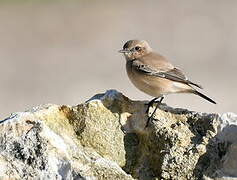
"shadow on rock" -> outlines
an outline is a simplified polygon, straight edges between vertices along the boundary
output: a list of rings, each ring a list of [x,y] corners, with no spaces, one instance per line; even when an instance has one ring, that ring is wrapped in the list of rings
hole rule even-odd
[[[199,179],[202,179],[203,177],[204,176],[212,178],[231,177],[237,177],[237,170],[236,172],[237,166],[237,150],[236,152],[237,146],[237,125],[228,125],[223,128],[218,132],[216,136],[211,139],[206,147],[206,153],[201,156],[198,161],[195,167],[194,172]]]

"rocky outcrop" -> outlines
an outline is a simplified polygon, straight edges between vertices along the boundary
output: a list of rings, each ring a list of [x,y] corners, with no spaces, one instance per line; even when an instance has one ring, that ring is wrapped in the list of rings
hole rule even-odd
[[[25,112],[15,113],[0,122],[0,179],[67,179],[112,180],[121,179],[126,180],[139,179],[143,180],[158,179],[224,179],[237,177],[237,115],[230,113],[221,115],[192,112],[184,109],[174,109],[163,104],[160,105],[152,121],[145,127],[147,116],[145,112],[146,108],[145,102],[131,100],[115,90],[110,90],[103,94],[96,95],[85,103],[74,106],[45,105],[33,108]]]

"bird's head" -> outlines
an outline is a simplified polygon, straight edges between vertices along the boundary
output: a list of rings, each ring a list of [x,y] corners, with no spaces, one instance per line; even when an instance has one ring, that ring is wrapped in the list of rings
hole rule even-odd
[[[119,50],[120,53],[123,53],[127,60],[130,60],[138,58],[143,56],[151,52],[152,50],[148,43],[144,40],[130,40],[128,41],[127,41],[124,45],[122,50]]]

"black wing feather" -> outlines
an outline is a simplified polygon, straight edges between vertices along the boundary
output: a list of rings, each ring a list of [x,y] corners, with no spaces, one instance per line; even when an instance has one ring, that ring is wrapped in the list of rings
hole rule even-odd
[[[158,71],[153,69],[147,65],[141,64],[141,63],[137,61],[133,63],[133,66],[139,71],[144,73],[148,75],[155,76],[162,78],[165,78],[174,81],[187,84],[190,84],[202,89],[203,88],[199,85],[188,80],[186,76],[180,70],[176,68],[174,68],[168,71],[161,71],[163,70]]]

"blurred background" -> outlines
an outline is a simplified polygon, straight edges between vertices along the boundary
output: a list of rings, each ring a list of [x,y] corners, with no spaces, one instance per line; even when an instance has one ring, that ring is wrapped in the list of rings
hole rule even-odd
[[[182,0],[176,1],[172,0],[126,1],[110,1],[80,0],[76,1],[36,0],[1,0],[0,5],[0,114],[1,119],[16,111],[22,111],[37,105],[47,103],[75,105],[83,102],[95,94],[103,92],[109,89],[117,89],[133,100],[148,100],[152,98],[138,90],[132,85],[127,77],[125,69],[125,58],[117,52],[128,39],[146,39],[154,49],[172,61],[177,67],[181,68],[192,81],[202,84],[204,88],[204,93],[214,99],[218,104],[214,105],[194,95],[173,95],[167,96],[164,102],[173,107],[187,108],[191,110],[209,112],[216,112],[220,113],[232,111],[237,113],[237,28],[237,0]]]

